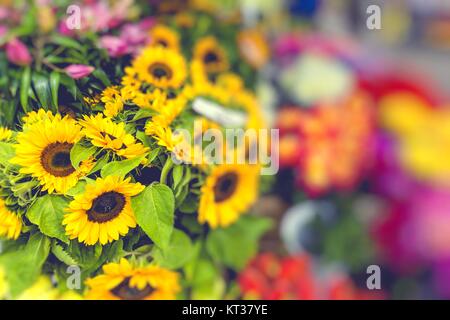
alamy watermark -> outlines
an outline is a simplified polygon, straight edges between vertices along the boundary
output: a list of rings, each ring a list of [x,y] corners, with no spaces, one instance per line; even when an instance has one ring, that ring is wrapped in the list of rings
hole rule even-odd
[[[366,281],[366,285],[369,290],[381,290],[381,270],[380,266],[376,265],[369,265],[367,268],[366,272],[369,276]]]
[[[378,5],[369,5],[366,10],[366,13],[369,15],[366,20],[366,25],[369,30],[379,30],[382,28],[381,13],[381,7]]]

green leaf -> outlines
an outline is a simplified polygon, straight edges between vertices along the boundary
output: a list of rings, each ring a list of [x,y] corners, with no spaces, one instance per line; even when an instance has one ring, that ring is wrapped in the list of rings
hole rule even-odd
[[[65,230],[62,224],[63,217],[65,213],[64,209],[68,206],[68,202],[63,196],[50,195],[48,194],[37,199],[29,209],[26,214],[28,218],[32,223],[37,225],[42,233],[50,237],[55,238],[67,243],[69,238],[65,235]]]
[[[138,224],[156,245],[164,251],[167,250],[173,229],[174,221],[174,196],[171,189],[167,186],[162,184],[153,184],[145,188],[143,192],[131,200],[133,210]]]
[[[81,180],[77,182],[77,184],[66,192],[65,195],[72,196],[72,197],[77,195],[83,193],[87,184],[88,183],[84,180]]]
[[[67,48],[72,48],[77,50],[82,51],[83,48],[81,44],[75,40],[71,38],[55,34],[52,37],[50,40],[51,42]]]
[[[120,161],[114,161],[107,164],[102,167],[101,171],[101,175],[102,177],[106,177],[112,175],[124,177],[126,174],[138,166],[145,157],[145,155],[142,155],[142,156],[130,159],[128,159]]]
[[[90,174],[94,173],[102,169],[108,162],[108,158],[107,157],[103,157],[96,161],[94,166],[90,172],[88,173]]]
[[[14,157],[15,153],[15,152],[14,148],[12,144],[6,142],[0,141],[0,164],[2,164],[5,166],[7,166],[8,165],[11,158]]]
[[[152,255],[156,262],[161,266],[170,269],[177,269],[182,267],[188,263],[195,255],[195,249],[189,237],[183,232],[179,230],[174,229],[171,236],[170,241],[166,249],[162,250],[161,248],[155,247],[152,253]]]
[[[98,149],[94,146],[88,147],[84,146],[80,143],[76,143],[72,148],[70,152],[70,158],[72,166],[76,169],[78,168],[80,163],[85,160],[92,156],[96,151]]]
[[[172,172],[173,183],[173,187],[176,188],[180,182],[183,176],[183,174],[184,170],[182,165],[175,165]]]
[[[28,93],[30,88],[31,80],[31,71],[30,67],[26,67],[22,75],[20,89],[20,101],[24,112],[29,112],[31,108],[28,108],[28,100],[29,96]]]
[[[140,108],[135,114],[132,120],[132,121],[136,121],[142,119],[149,118],[155,115],[156,113],[156,112],[150,109],[144,109]]]
[[[219,228],[214,230],[208,235],[206,243],[207,250],[213,259],[224,264],[225,265],[236,270],[240,270],[245,266],[249,259],[253,257],[257,252],[259,239],[271,226],[271,220],[264,218],[260,218],[253,216],[243,216],[234,224],[226,228]]]
[[[75,80],[71,78],[66,74],[62,74],[60,78],[61,85],[62,84],[63,84],[71,94],[73,98],[76,98],[78,94],[79,91],[77,86]]]
[[[191,297],[190,298],[195,300],[214,299],[222,299],[225,291],[226,285],[218,269],[210,260],[204,259],[200,259],[196,264],[195,272],[192,283]]]
[[[197,197],[191,194],[187,196],[178,208],[181,212],[190,214],[196,212],[198,208],[199,202]]]
[[[34,73],[32,78],[33,80],[33,86],[40,103],[43,108],[48,110],[49,108],[53,106],[53,111],[56,111],[56,106],[54,106],[53,105],[51,97],[51,92],[49,84],[47,77],[44,76],[39,74]]]
[[[111,83],[108,77],[104,71],[100,69],[95,69],[95,71],[91,74],[95,77],[101,81],[106,87],[111,85]]]
[[[50,86],[52,98],[53,105],[56,107],[58,107],[58,93],[60,81],[60,73],[55,71],[53,71],[50,75]]]
[[[148,156],[148,163],[153,163],[153,162],[158,156],[160,154],[161,148],[156,148],[152,150],[151,150]]]
[[[149,136],[148,136],[142,131],[137,130],[135,136],[136,134],[136,138],[141,141],[144,146],[149,147],[150,147],[150,140]]]
[[[21,248],[21,250],[11,251],[0,256],[0,265],[4,266],[6,276],[10,289],[12,297],[16,297],[36,281],[41,272],[42,267],[48,256],[51,242],[49,238],[40,233],[36,233],[31,235],[26,245]]]
[[[51,247],[51,251],[55,256],[56,258],[67,265],[78,265],[78,262],[64,249],[62,245],[58,244],[57,242],[53,242],[52,249]]]

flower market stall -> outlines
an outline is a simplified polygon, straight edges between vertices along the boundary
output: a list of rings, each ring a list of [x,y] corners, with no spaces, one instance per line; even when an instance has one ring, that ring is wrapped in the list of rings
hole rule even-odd
[[[450,179],[448,85],[445,41],[449,38],[448,20],[437,12],[449,12],[450,8],[420,6],[417,1],[393,1],[377,6],[384,27],[378,30],[368,1],[158,0],[19,0],[0,2],[0,299],[100,300],[249,299],[285,300],[336,299],[425,299],[450,297],[449,183]]]

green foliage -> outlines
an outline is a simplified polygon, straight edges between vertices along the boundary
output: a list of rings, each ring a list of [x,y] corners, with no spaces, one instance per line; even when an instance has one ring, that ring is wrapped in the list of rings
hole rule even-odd
[[[174,229],[171,236],[169,244],[163,249],[156,247],[152,253],[154,260],[160,265],[167,268],[172,269],[177,269],[182,267],[186,264],[193,258],[195,251],[192,243],[189,237],[183,232],[179,230]]]
[[[13,251],[12,250],[0,256],[0,265],[4,267],[11,294],[13,298],[18,296],[21,292],[34,283],[40,274],[43,265],[46,260],[50,250],[50,239],[40,233],[33,233],[26,244]]]
[[[167,186],[163,184],[152,184],[144,189],[141,193],[132,199],[132,207],[138,224],[142,229],[158,247],[165,252],[168,248],[173,229],[174,221],[174,197],[171,189]]]
[[[323,254],[326,260],[331,261],[345,261],[348,266],[354,271],[360,271],[361,266],[368,266],[373,260],[375,255],[373,244],[370,238],[369,232],[361,222],[352,214],[343,214],[340,218],[337,224],[328,230],[324,231],[323,236],[324,241],[323,246]]]
[[[38,198],[29,209],[26,214],[30,222],[38,226],[40,231],[47,236],[58,239],[64,242],[68,242],[68,239],[65,233],[65,230],[62,224],[63,217],[65,213],[64,209],[68,206],[68,200],[61,196],[51,195],[47,195]]]
[[[128,173],[137,167],[142,161],[145,157],[147,155],[144,155],[134,158],[120,161],[116,161],[110,162],[104,165],[101,169],[101,176],[104,178],[108,176],[113,175],[123,177]]]
[[[4,166],[6,167],[10,165],[10,159],[14,157],[15,153],[14,146],[13,148],[12,144],[6,142],[0,141],[0,165]]]
[[[245,266],[249,259],[255,255],[258,249],[258,242],[260,238],[271,226],[271,221],[265,218],[260,218],[253,216],[243,216],[234,224],[226,228],[219,228],[211,231],[206,241],[206,247],[208,252],[215,261],[222,263],[226,266],[236,270],[240,270]]]
[[[93,156],[97,149],[97,148],[93,146],[87,147],[89,146],[85,146],[80,142],[79,142],[74,145],[73,146],[70,152],[70,158],[72,166],[76,169],[78,168],[81,162],[86,160],[90,157]]]

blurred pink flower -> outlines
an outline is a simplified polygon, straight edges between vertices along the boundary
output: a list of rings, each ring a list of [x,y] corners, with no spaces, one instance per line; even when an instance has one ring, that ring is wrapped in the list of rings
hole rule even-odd
[[[24,43],[19,40],[15,38],[11,40],[6,44],[6,49],[7,59],[11,62],[18,65],[28,65],[32,62],[32,58],[28,49]]]
[[[129,53],[128,46],[126,42],[126,41],[121,38],[114,36],[103,36],[100,40],[100,47],[106,49],[110,57],[120,57],[128,53]]]
[[[116,1],[115,4],[111,5],[106,1],[84,1],[84,3],[80,5],[80,11],[81,15],[80,19],[81,25],[79,30],[70,30],[67,26],[65,18],[59,24],[59,32],[68,36],[73,36],[77,33],[82,33],[88,31],[97,32],[109,30],[118,26],[126,20],[126,15],[129,11],[128,9],[132,4],[132,0]]]
[[[274,47],[275,55],[279,60],[288,59],[299,54],[301,48],[301,44],[299,35],[295,34],[285,34],[278,38],[275,43]]]
[[[4,7],[0,7],[0,20],[5,20],[7,19],[9,15],[9,11],[8,8]]]
[[[74,79],[79,79],[87,76],[92,73],[95,69],[94,67],[85,65],[77,64],[73,64],[68,66],[64,69],[69,76]]]
[[[147,17],[143,19],[138,23],[138,24],[141,30],[147,31],[152,28],[152,27],[156,25],[157,22],[155,18],[153,17]]]
[[[6,26],[0,25],[0,38],[4,36],[8,31],[8,28]]]
[[[69,36],[70,37],[75,35],[75,30],[70,29],[68,28],[66,20],[65,19],[61,21],[60,22],[58,26],[58,32],[63,35],[65,36]]]
[[[147,30],[144,29],[139,26],[141,25],[135,24],[127,24],[123,26],[121,30],[120,37],[129,44],[133,45],[137,45],[144,44],[147,40],[149,37]]]

